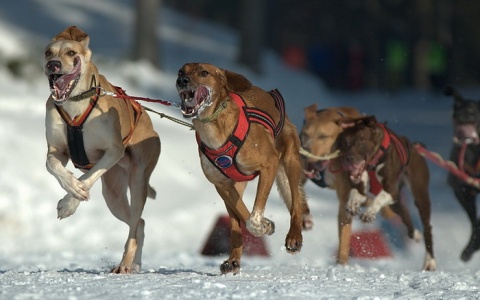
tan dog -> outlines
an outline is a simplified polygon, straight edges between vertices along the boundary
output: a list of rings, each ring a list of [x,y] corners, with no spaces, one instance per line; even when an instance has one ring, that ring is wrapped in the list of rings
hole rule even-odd
[[[242,243],[241,222],[245,223],[248,230],[256,236],[271,235],[274,231],[274,223],[264,216],[266,202],[275,179],[280,193],[291,214],[291,226],[286,238],[285,245],[288,252],[292,253],[300,251],[302,244],[302,224],[306,229],[312,225],[302,186],[300,184],[302,172],[299,154],[300,143],[295,127],[284,114],[283,100],[277,92],[269,93],[253,85],[243,76],[209,64],[187,63],[178,72],[177,87],[182,103],[182,111],[185,116],[193,119],[199,145],[201,165],[206,178],[214,184],[217,191],[224,201],[231,221],[231,249],[230,256],[220,267],[222,273],[239,272],[242,252]],[[259,176],[256,197],[251,214],[242,200],[244,190],[248,181],[257,175]]]
[[[436,269],[436,263],[434,257],[432,232],[430,223],[431,207],[428,188],[429,180],[429,171],[426,161],[417,151],[413,144],[406,138],[402,136],[398,136],[384,125],[377,122],[374,116],[355,118],[344,118],[338,122],[344,129],[338,137],[335,148],[339,150],[341,154],[338,161],[345,172],[340,172],[335,178],[335,184],[343,182],[343,190],[337,189],[337,194],[341,202],[345,202],[348,213],[353,216],[360,214],[361,206],[365,204],[367,199],[371,199],[360,216],[361,221],[372,222],[381,208],[389,206],[398,214],[407,228],[407,234],[411,239],[419,240],[421,235],[414,227],[407,207],[399,200],[399,191],[403,182],[408,184],[414,196],[414,202],[418,210],[424,230],[424,239],[426,252],[423,270],[432,271]],[[347,259],[345,252],[340,254],[340,259]]]
[[[303,125],[300,132],[300,136],[302,148],[309,154],[303,154],[304,167],[306,178],[309,178],[325,187],[335,188],[333,176],[329,169],[330,159],[336,157],[333,147],[339,134],[344,130],[337,122],[344,117],[360,117],[361,113],[356,109],[352,107],[334,107],[318,110],[316,103],[304,108],[305,117]]]
[[[149,185],[149,180],[160,153],[160,140],[153,128],[149,117],[138,103],[128,100],[122,100],[103,95],[103,91],[118,93],[122,92],[113,86],[100,74],[91,60],[91,51],[88,46],[89,36],[73,25],[55,36],[45,50],[45,71],[50,83],[51,94],[46,105],[46,136],[48,147],[46,166],[49,172],[56,178],[68,194],[58,202],[58,218],[63,219],[73,214],[81,201],[89,200],[89,190],[98,179],[102,177],[103,195],[108,207],[114,216],[129,225],[129,232],[122,260],[112,271],[116,273],[131,273],[140,269],[145,223],[141,217],[147,196],[154,198],[156,194],[154,189]],[[78,179],[65,167],[69,159],[85,173]],[[131,202],[129,205],[127,192],[130,188]]]
[[[353,118],[358,118],[363,115],[356,109],[352,107],[333,107],[317,110],[317,104],[312,104],[304,109],[305,116],[303,125],[300,132],[302,147],[304,151],[302,157],[304,164],[305,181],[309,179],[320,187],[325,187],[337,190],[337,195],[346,189],[350,188],[348,181],[342,180],[335,180],[335,176],[342,171],[335,159],[339,154],[335,148],[335,144],[339,135],[343,132],[343,127],[339,124],[340,120],[348,117]],[[337,257],[337,263],[344,264],[348,263],[352,225],[352,218],[347,209],[347,202],[344,198],[339,198],[338,222],[339,242]],[[388,206],[381,209],[382,216],[387,219],[391,218],[395,215]]]

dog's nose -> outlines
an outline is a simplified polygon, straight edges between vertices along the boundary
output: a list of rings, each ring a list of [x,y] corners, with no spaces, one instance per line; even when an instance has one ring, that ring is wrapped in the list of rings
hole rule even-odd
[[[57,60],[52,60],[47,63],[46,68],[52,73],[56,73],[60,72],[61,68],[61,62]]]
[[[182,76],[178,77],[176,82],[177,86],[183,88],[187,87],[188,84],[190,80],[189,79],[187,76]]]

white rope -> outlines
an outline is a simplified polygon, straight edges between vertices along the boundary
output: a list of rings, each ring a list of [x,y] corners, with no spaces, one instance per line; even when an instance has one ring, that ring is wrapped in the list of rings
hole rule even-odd
[[[300,147],[300,154],[308,158],[313,159],[318,161],[325,160],[329,160],[335,158],[339,156],[340,152],[339,150],[335,150],[335,151],[329,154],[322,156],[318,156],[314,155],[306,150],[304,148]]]

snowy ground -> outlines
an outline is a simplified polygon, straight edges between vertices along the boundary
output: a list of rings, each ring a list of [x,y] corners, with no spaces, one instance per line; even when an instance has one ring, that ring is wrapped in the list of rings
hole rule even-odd
[[[18,59],[30,62],[19,70],[23,77],[15,77],[0,66],[0,166],[0,299],[220,299],[479,299],[480,263],[478,254],[467,264],[460,261],[459,256],[470,235],[468,221],[445,183],[446,171],[430,164],[432,176],[430,187],[433,210],[432,221],[438,272],[421,272],[424,254],[423,245],[408,242],[405,248],[391,247],[394,257],[374,260],[353,259],[348,267],[335,266],[333,256],[338,245],[336,223],[337,201],[332,191],[319,189],[309,182],[306,187],[315,223],[314,231],[304,233],[304,248],[295,257],[286,253],[283,244],[288,228],[288,214],[276,192],[272,192],[265,215],[276,222],[276,234],[265,238],[270,255],[266,258],[243,256],[241,275],[221,276],[218,265],[227,257],[204,257],[200,252],[218,216],[225,214],[223,202],[205,179],[199,166],[193,131],[152,114],[155,128],[162,138],[162,154],[151,181],[158,191],[158,199],[147,202],[144,215],[147,224],[142,273],[134,275],[112,275],[107,271],[120,261],[128,228],[110,214],[101,197],[99,183],[93,188],[91,200],[82,204],[74,215],[62,221],[56,220],[56,203],[65,193],[45,168],[44,104],[49,92],[41,69],[44,46],[52,36],[73,23],[90,33],[94,59],[110,81],[127,89],[128,94],[177,101],[174,85],[177,69],[187,61],[207,61],[245,74],[256,84],[266,89],[279,88],[286,98],[288,114],[297,125],[301,125],[304,107],[316,102],[319,106],[352,105],[385,121],[394,129],[444,156],[448,155],[451,139],[450,109],[452,100],[439,94],[405,91],[395,94],[372,92],[358,94],[330,93],[314,78],[305,73],[293,71],[280,64],[276,56],[268,54],[265,59],[265,74],[252,75],[234,63],[237,39],[231,31],[166,11],[162,19],[165,72],[155,72],[148,65],[126,61],[132,16],[128,1],[62,0],[48,1],[21,0],[2,3],[0,10],[0,61]],[[179,111],[158,105],[147,104],[152,108],[179,118]],[[367,226],[355,221],[355,230],[376,229],[378,224]],[[254,182],[245,197],[250,208],[254,195]]]

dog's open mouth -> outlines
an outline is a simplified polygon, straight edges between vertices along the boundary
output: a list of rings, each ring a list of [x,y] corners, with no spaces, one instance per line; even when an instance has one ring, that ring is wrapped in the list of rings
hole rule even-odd
[[[466,143],[468,144],[472,143],[476,144],[480,143],[480,138],[477,131],[476,127],[474,123],[466,123],[462,124],[458,123],[454,125],[454,142],[460,144]]]
[[[353,162],[347,162],[346,160],[342,160],[342,166],[344,170],[349,172],[351,181],[356,184],[360,182],[361,181],[361,177],[363,173],[365,170],[366,164],[366,160],[357,161]]]
[[[79,81],[81,69],[81,59],[77,56],[74,60],[74,67],[70,73],[59,73],[49,74],[48,77],[52,97],[56,104],[59,105],[63,104],[69,97],[71,93]]]
[[[326,169],[330,161],[328,160],[324,160],[322,161],[318,161],[314,163],[308,163],[308,164],[304,170],[304,173],[307,178],[312,179],[319,179],[322,177],[321,173]]]
[[[210,89],[206,87],[201,85],[194,89],[187,89],[179,91],[179,95],[181,99],[181,109],[183,116],[187,118],[191,118],[197,116],[203,109],[211,104],[211,96]]]

